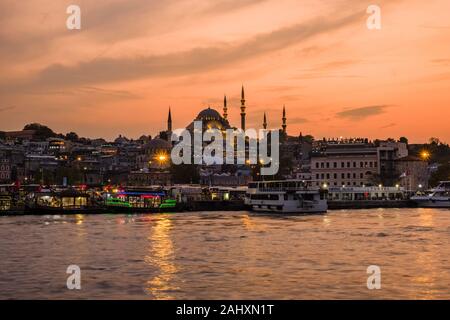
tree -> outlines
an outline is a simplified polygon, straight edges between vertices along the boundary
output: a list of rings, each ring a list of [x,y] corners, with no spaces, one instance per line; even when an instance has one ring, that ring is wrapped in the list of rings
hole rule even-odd
[[[403,143],[408,144],[408,139],[407,138],[402,136],[401,138],[400,136],[399,142]]]
[[[436,172],[433,173],[430,178],[429,182],[430,186],[437,186],[440,181],[446,181],[450,180],[450,163],[448,163],[440,165]]]
[[[310,143],[313,143],[314,139],[315,138],[311,135],[307,135],[303,136],[303,141]]]
[[[429,140],[429,144],[433,145],[437,145],[441,144],[441,143],[440,139],[435,137],[431,137]]]
[[[74,132],[70,132],[65,135],[65,139],[70,141],[75,142],[79,140],[79,136]]]
[[[43,140],[44,140],[51,137],[55,137],[57,136],[55,132],[53,130],[46,126],[38,123],[30,123],[32,124],[28,124],[22,129],[25,130],[33,130],[36,132],[35,135],[38,139]]]

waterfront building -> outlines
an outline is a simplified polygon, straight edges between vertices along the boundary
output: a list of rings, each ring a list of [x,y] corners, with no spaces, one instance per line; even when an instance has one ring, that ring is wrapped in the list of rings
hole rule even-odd
[[[312,152],[311,161],[311,175],[313,180],[316,180],[316,185],[337,186],[362,186],[375,183],[374,179],[379,172],[379,162],[377,149],[374,145],[367,143],[363,140],[332,140],[325,144],[316,145],[316,149]]]
[[[413,191],[424,190],[428,188],[428,181],[430,177],[428,167],[428,163],[417,157],[410,155],[395,160],[395,166],[398,177],[399,175],[399,180],[398,184],[406,190]]]
[[[142,170],[131,171],[128,177],[128,181],[127,186],[166,186],[171,185],[171,173],[167,170],[160,170],[144,169],[140,169]]]
[[[11,168],[10,159],[5,157],[0,159],[0,183],[3,183],[10,182],[11,178]]]

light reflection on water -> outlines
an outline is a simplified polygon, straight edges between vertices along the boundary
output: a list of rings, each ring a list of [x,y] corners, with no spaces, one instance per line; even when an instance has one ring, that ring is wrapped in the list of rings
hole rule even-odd
[[[111,215],[36,216],[0,217],[0,298],[44,298],[205,299],[363,299],[389,298],[394,299],[448,299],[450,279],[450,210],[430,209],[372,209],[331,211],[323,215],[299,216],[279,216],[239,212],[206,212],[152,215]],[[66,289],[66,267],[71,264],[78,264],[82,271],[82,291],[70,291]],[[379,265],[382,273],[382,290],[368,290],[366,269],[371,264]]]
[[[157,220],[152,228],[150,237],[149,238],[150,245],[149,254],[144,258],[145,262],[158,268],[158,272],[152,279],[148,281],[146,291],[153,297],[157,299],[173,299],[174,297],[169,294],[170,291],[178,289],[172,285],[172,279],[177,270],[174,264],[174,253],[173,244],[170,237],[171,220],[167,218],[162,218]]]

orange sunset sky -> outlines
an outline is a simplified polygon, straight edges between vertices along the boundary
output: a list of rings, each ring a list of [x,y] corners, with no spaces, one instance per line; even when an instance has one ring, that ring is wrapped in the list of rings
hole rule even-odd
[[[26,123],[38,122],[49,126],[57,132],[75,131],[82,136],[112,139],[121,134],[134,139],[143,134],[155,135],[166,127],[168,106],[172,107],[173,127],[178,128],[187,126],[202,108],[210,106],[221,111],[224,93],[229,97],[229,117],[232,125],[239,126],[239,99],[241,84],[245,86],[247,105],[247,127],[261,128],[263,112],[267,112],[269,127],[280,127],[282,105],[286,105],[289,135],[311,134],[317,138],[337,136],[379,138],[407,136],[411,142],[424,142],[433,136],[450,143],[450,0],[395,0],[381,1],[335,0],[147,0],[69,0],[1,0],[0,8],[0,130],[20,130]],[[66,25],[66,9],[71,3],[81,6],[81,30],[67,30]],[[366,8],[373,3],[381,7],[382,30],[368,30]]]

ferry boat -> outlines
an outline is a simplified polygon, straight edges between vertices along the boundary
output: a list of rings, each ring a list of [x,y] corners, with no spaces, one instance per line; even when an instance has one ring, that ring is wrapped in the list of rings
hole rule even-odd
[[[276,180],[274,181],[267,181],[253,182],[249,183],[245,202],[253,211],[262,212],[285,213],[297,213],[301,214],[316,213],[322,213],[327,211],[326,190],[313,186],[313,181],[297,180]]]
[[[21,186],[18,184],[2,184],[0,187],[0,215],[21,215],[25,213],[25,199],[28,193],[37,191],[41,187],[38,185],[29,185]]]
[[[93,199],[88,193],[71,188],[60,190],[50,189],[43,189],[38,192],[29,193],[25,202],[25,213],[30,214],[69,214],[92,213],[100,213],[104,210],[98,202]]]
[[[450,181],[441,181],[439,185],[435,188],[430,190],[423,193],[418,193],[414,196],[410,198],[420,207],[446,208],[450,208]]]
[[[169,197],[166,191],[162,188],[144,187],[136,188],[128,187],[126,188],[114,190],[105,194],[105,206],[108,211],[120,213],[137,213],[170,212],[181,211],[182,208],[176,199]]]

